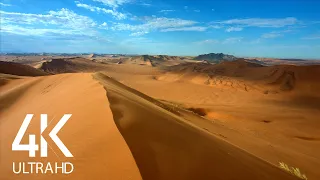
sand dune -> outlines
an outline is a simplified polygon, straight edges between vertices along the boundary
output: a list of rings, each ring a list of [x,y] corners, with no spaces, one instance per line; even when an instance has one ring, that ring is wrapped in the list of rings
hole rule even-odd
[[[210,65],[202,63],[187,63],[174,66],[167,68],[170,71],[169,76],[176,76],[180,77],[175,80],[182,80],[180,79],[191,81],[194,79],[196,83],[210,85],[218,85],[229,86],[247,91],[252,90],[257,90],[263,93],[271,92],[275,93],[294,90],[299,94],[305,94],[318,96],[318,92],[320,89],[319,80],[320,82],[320,66],[316,65],[310,66],[278,65],[279,66],[263,66],[259,64],[252,63],[241,60],[236,60],[238,61],[224,62],[214,65]],[[158,79],[166,79],[160,76]]]
[[[147,95],[182,109],[199,109],[205,113],[204,117],[199,119],[186,116],[185,119],[205,129],[209,129],[213,133],[217,133],[229,142],[242,148],[258,157],[277,165],[281,161],[285,162],[301,169],[311,180],[320,176],[320,174],[316,167],[320,166],[320,156],[316,153],[320,148],[319,143],[320,135],[318,130],[320,127],[319,119],[320,113],[319,109],[320,101],[317,89],[319,86],[317,66],[306,66],[300,67],[290,66],[296,73],[294,90],[280,90],[280,84],[267,84],[276,81],[283,71],[281,69],[273,76],[263,76],[272,74],[272,67],[254,67],[251,71],[237,70],[245,75],[250,73],[253,77],[243,76],[245,77],[219,76],[223,82],[238,82],[247,86],[247,92],[244,88],[229,84],[213,85],[205,84],[208,78],[207,74],[199,72],[192,72],[193,68],[187,69],[181,69],[181,72],[175,71],[154,71],[158,68],[151,68],[143,67],[135,68],[132,66],[124,65],[120,68],[116,68],[104,73],[114,78],[122,83]],[[266,94],[264,90],[270,90]],[[259,71],[260,68],[266,71]]]
[[[7,74],[4,74],[0,73],[0,87],[8,83],[10,80],[18,79],[22,78],[19,76]]]
[[[92,72],[96,71],[107,70],[107,66],[105,64],[99,63],[83,58],[80,58],[74,57],[76,58],[67,58],[53,59],[49,61],[42,63],[41,67],[39,68],[43,70],[43,71],[56,74],[61,73],[66,73],[85,72]]]
[[[113,115],[115,121],[120,131],[126,140],[131,150],[139,168],[143,178],[152,180],[161,179],[185,179],[269,179],[296,179],[296,178],[261,160],[208,134],[202,130],[195,128],[187,123],[178,116],[179,112],[175,114],[164,109],[151,98],[126,87],[102,74],[98,74],[94,76],[105,86]]]
[[[25,179],[107,179],[130,180],[141,179],[139,171],[129,149],[118,130],[114,122],[107,98],[104,89],[98,82],[93,80],[91,74],[64,74],[37,78],[31,78],[13,81],[4,86],[1,90],[0,100],[1,104],[5,104],[7,107],[0,107],[0,140],[1,144],[0,149],[1,153],[0,172],[0,179],[10,180]],[[66,159],[59,149],[49,137],[48,133],[43,133],[50,146],[48,149],[48,157],[45,161],[39,157],[38,151],[35,158],[28,158],[28,152],[24,151],[11,151],[11,145],[27,113],[33,113],[35,117],[28,128],[27,133],[39,134],[40,128],[40,114],[44,113],[48,114],[48,120],[53,120],[48,127],[50,130],[60,119],[65,113],[71,113],[72,117],[58,134],[58,135],[75,157]],[[20,176],[13,174],[12,169],[12,161],[53,162],[72,162],[75,169],[73,173],[68,175],[60,174],[51,175],[35,174]],[[14,88],[22,84],[24,83],[18,92],[14,92]],[[28,143],[28,138],[24,137],[21,143]]]
[[[139,56],[131,58],[130,61],[126,61],[126,63],[143,65],[155,67],[170,66],[179,64],[185,61],[184,60],[184,59],[180,57],[176,56],[158,55],[159,56],[143,55],[141,56]]]
[[[310,179],[316,179],[320,177],[318,169],[320,165],[319,145],[320,87],[319,81],[320,71],[319,66],[294,66],[290,65],[266,66],[244,61],[225,62],[214,65],[207,63],[191,63],[179,64],[181,59],[168,56],[146,56],[146,61],[142,56],[136,58],[119,58],[100,62],[81,58],[63,58],[44,62],[40,69],[57,75],[38,77],[25,77],[0,74],[0,137],[1,149],[0,179],[20,179],[12,174],[12,161],[41,161],[40,158],[27,159],[27,152],[11,152],[11,144],[26,114],[33,113],[37,116],[46,112],[53,121],[49,128],[53,127],[63,114],[72,112],[73,116],[58,135],[74,155],[72,159],[65,158],[58,148],[54,146],[49,151],[48,161],[72,161],[75,166],[75,172],[70,175],[40,176],[21,176],[22,179],[144,179],[148,180],[171,179],[297,179],[277,168],[278,163],[282,161],[299,168]],[[39,133],[39,116],[33,120],[28,133]],[[90,73],[83,72],[105,71],[94,75],[95,80]],[[27,139],[23,139],[23,143],[27,143]],[[58,74],[69,72],[73,74]],[[16,67],[10,70],[16,71]],[[48,135],[43,135],[48,139]]]
[[[0,61],[0,73],[7,74],[23,76],[41,76],[48,75],[48,73],[42,71],[34,68],[30,66],[17,63],[13,62],[8,62]]]

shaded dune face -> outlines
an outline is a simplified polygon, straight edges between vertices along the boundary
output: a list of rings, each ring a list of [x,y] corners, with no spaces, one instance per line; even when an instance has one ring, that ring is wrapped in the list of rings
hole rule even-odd
[[[0,88],[0,180],[58,180],[62,179],[71,180],[105,179],[118,180],[141,180],[141,175],[128,146],[115,125],[107,97],[105,95],[105,91],[99,83],[93,79],[91,74],[87,73],[80,73],[76,74],[62,74],[43,77],[34,77],[15,80],[7,84]],[[40,145],[40,134],[48,141],[48,158],[40,157],[41,150],[37,151],[35,157],[30,158],[27,151],[11,151],[12,144],[27,113],[34,115],[20,144],[28,144],[28,134],[35,134],[37,138],[36,143]],[[69,162],[74,165],[74,171],[70,174],[52,174],[50,171],[45,174],[40,173],[35,173],[35,165],[32,173],[26,174],[14,174],[12,169],[13,167],[13,162],[42,162],[45,166],[47,162],[53,163]],[[52,140],[49,136],[50,131],[54,128],[64,114],[72,114],[72,116],[59,132],[58,136],[70,151],[74,157],[66,157]],[[40,114],[47,114],[49,122],[48,126],[44,132],[40,133]],[[30,168],[26,167],[25,171],[30,172]]]
[[[241,179],[245,180],[252,179],[296,179],[296,178],[265,162],[217,138],[210,135],[204,131],[182,121],[180,117],[158,106],[149,99],[143,98],[122,84],[118,83],[106,76],[101,74],[96,74],[95,77],[103,84],[107,91],[107,95],[113,115],[115,123],[126,141],[133,155],[144,180],[175,180],[214,179],[218,180],[235,179]]]
[[[22,76],[41,76],[48,75],[48,73],[42,71],[34,68],[30,66],[17,63],[12,62],[8,62],[0,61],[0,73],[7,74]]]
[[[43,70],[43,71],[48,72],[55,74],[62,73],[67,73],[86,72],[91,72],[98,71],[107,70],[107,66],[105,64],[99,63],[87,59],[81,58],[76,58],[78,57],[75,58],[53,59],[49,61],[42,63],[41,67],[39,68]]]

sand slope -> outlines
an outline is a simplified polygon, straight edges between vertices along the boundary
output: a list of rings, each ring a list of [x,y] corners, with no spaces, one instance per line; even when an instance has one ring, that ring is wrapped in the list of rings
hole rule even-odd
[[[0,73],[7,74],[23,76],[41,76],[48,75],[48,73],[42,71],[34,68],[30,66],[17,63],[13,62],[8,62],[0,61]]]
[[[188,121],[191,121],[197,126],[210,131],[212,133],[224,138],[227,141],[242,148],[258,157],[272,163],[277,166],[282,161],[292,166],[297,167],[311,179],[318,179],[320,175],[318,168],[320,165],[320,154],[316,152],[320,150],[320,138],[319,127],[320,105],[319,94],[316,90],[319,85],[317,66],[288,66],[296,70],[296,84],[293,90],[266,94],[262,91],[255,89],[248,89],[248,91],[229,84],[215,85],[208,85],[204,83],[207,77],[200,73],[187,70],[187,74],[174,72],[174,73],[163,71],[151,71],[151,68],[144,66],[138,66],[145,69],[145,73],[137,68],[123,65],[121,67],[104,73],[126,85],[156,99],[182,109],[199,109],[205,113],[204,117],[192,118],[188,115],[183,117]],[[263,77],[264,71],[259,71],[260,67],[256,67],[259,68],[252,73],[238,69],[240,72],[251,74],[251,79],[244,80],[239,77],[234,78],[225,76],[225,82],[243,82],[254,87],[261,86],[262,88],[269,87],[260,85],[267,82],[260,82],[253,78]],[[282,73],[276,73],[273,77],[278,77]],[[279,88],[279,84],[275,84],[270,86]],[[273,81],[271,77],[269,82]],[[150,69],[149,73],[146,69]]]
[[[106,94],[103,88],[98,82],[93,80],[91,74],[63,74],[52,76],[22,79],[12,81],[2,87],[0,97],[0,104],[5,104],[5,107],[0,107],[0,160],[0,179],[10,180],[25,179],[85,179],[96,179],[129,180],[141,179],[139,171],[132,156],[130,151],[114,123]],[[35,158],[28,158],[28,152],[23,152],[11,151],[11,145],[27,113],[33,113],[34,117],[27,131],[27,134],[32,133],[37,135],[37,143],[39,143],[40,119],[40,114],[44,113],[48,114],[48,121],[52,121],[43,135],[47,140],[50,146],[47,159],[41,159],[38,151]],[[44,175],[38,174],[19,176],[12,174],[12,161],[26,161],[55,162],[68,161],[73,163],[75,167],[74,173],[68,175]],[[58,134],[60,138],[74,156],[73,158],[66,158],[48,135],[51,130],[65,113],[70,113],[73,115]],[[25,136],[22,143],[28,143],[28,137]]]
[[[77,57],[73,57],[75,58],[65,58],[53,59],[46,62],[43,62],[39,69],[41,69],[46,72],[55,73],[53,74],[66,73],[85,72],[92,72],[104,70],[107,70],[107,66],[104,64],[95,62],[88,59]]]
[[[140,170],[142,176],[145,180],[170,179],[176,180],[199,179],[241,179],[245,180],[250,179],[296,179],[296,178],[269,164],[207,133],[201,129],[195,127],[187,123],[178,116],[179,112],[173,113],[161,107],[161,103],[156,101],[151,98],[125,86],[110,78],[102,74],[96,74],[95,77],[105,86],[113,115],[116,124],[129,146]]]
[[[187,63],[165,68],[170,72],[169,75],[178,77],[174,80],[180,80],[191,81],[200,84],[204,84],[212,86],[228,86],[232,88],[240,89],[245,91],[256,90],[265,93],[273,92],[274,93],[293,91],[298,94],[302,94],[310,96],[314,95],[317,96],[320,89],[320,84],[318,83],[320,80],[320,65],[299,66],[289,65],[265,66],[259,64],[243,61],[245,60],[235,60],[237,61],[223,62],[215,65],[202,63]],[[158,79],[166,79],[166,75],[158,77]]]

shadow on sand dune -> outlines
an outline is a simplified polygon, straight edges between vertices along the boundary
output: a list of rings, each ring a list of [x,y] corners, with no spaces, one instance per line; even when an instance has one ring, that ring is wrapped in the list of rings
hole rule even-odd
[[[94,74],[95,78],[99,80],[106,89],[111,108],[115,122],[122,135],[126,141],[134,157],[144,180],[158,180],[162,179],[167,180],[190,180],[199,179],[203,180],[207,179],[224,180],[233,179],[242,180],[257,179],[261,180],[266,179],[280,180],[293,179],[297,179],[288,174],[258,158],[251,155],[209,134],[202,130],[184,122],[180,117],[158,106],[147,98],[143,98],[127,87],[102,74]]]

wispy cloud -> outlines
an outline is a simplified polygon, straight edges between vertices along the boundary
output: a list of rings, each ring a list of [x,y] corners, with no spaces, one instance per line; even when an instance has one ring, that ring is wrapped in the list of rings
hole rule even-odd
[[[231,44],[238,43],[242,41],[243,37],[231,37],[233,38],[228,38],[223,41],[222,43],[225,44]]]
[[[0,2],[0,6],[11,6],[11,4],[7,4]]]
[[[176,27],[164,29],[161,30],[161,32],[165,32],[180,31],[204,31],[208,28],[207,27],[197,26],[192,26],[190,27]]]
[[[261,43],[261,38],[257,38],[257,39],[252,40],[247,43],[251,44],[257,44]]]
[[[307,36],[302,38],[302,39],[307,40],[320,40],[320,34],[315,34],[313,35]]]
[[[242,42],[243,37],[229,37],[231,38],[227,38],[223,40],[212,39],[208,39],[200,41],[193,42],[196,44],[199,45],[217,44],[233,44],[237,43]]]
[[[146,6],[152,6],[152,4],[146,3],[142,3],[139,5]]]
[[[241,27],[230,27],[226,29],[226,32],[241,31],[244,29]]]
[[[161,10],[158,12],[163,13],[174,12],[176,10]]]
[[[148,33],[147,31],[142,31],[138,32],[135,32],[130,34],[130,36],[136,36],[134,37],[141,36]]]
[[[200,10],[194,10],[194,12],[198,12],[199,14]]]
[[[272,33],[266,33],[261,36],[263,38],[268,39],[275,38],[283,36],[282,34],[278,33],[270,32]]]
[[[219,40],[211,39],[206,39],[206,40],[195,42],[195,43],[199,45],[210,44],[214,44],[219,43]]]
[[[52,29],[28,27],[24,27],[16,25],[5,25],[1,27],[1,32],[11,33],[14,34],[26,36],[46,36],[65,35],[77,35],[88,36],[89,34],[85,32],[79,31],[72,29]]]
[[[214,29],[219,29],[223,28],[223,26],[219,25],[210,25],[207,27]]]
[[[295,25],[298,21],[296,18],[292,17],[289,17],[285,18],[277,18],[279,19],[273,18],[257,18],[239,19],[232,19],[223,21],[211,22],[213,23],[227,25],[237,25],[242,26],[261,27],[269,27],[276,28],[288,26],[293,25]]]
[[[287,29],[285,30],[277,31],[273,31],[269,33],[262,34],[261,38],[269,39],[274,38],[285,36],[283,35],[291,32],[293,32],[295,31],[291,29]]]
[[[113,16],[117,19],[121,20],[122,19],[126,19],[127,16],[125,14],[121,13],[114,9],[113,10],[111,9],[107,9],[94,6],[86,4],[84,4],[78,1],[75,1],[77,7],[81,7],[89,10],[93,12],[103,13],[107,14],[111,14]]]
[[[97,25],[95,21],[90,18],[85,16],[79,15],[70,10],[64,8],[58,11],[50,11],[46,14],[31,14],[14,12],[10,12],[0,11],[1,15],[0,19],[1,21],[1,32],[22,35],[30,35],[43,36],[47,34],[69,34],[94,35],[93,27]],[[45,26],[45,28],[42,27]]]
[[[94,0],[92,1],[100,2],[107,6],[114,8],[116,8],[124,4],[132,2],[132,0]]]
[[[14,12],[10,12],[0,11],[1,15],[0,20],[1,18],[1,25],[6,24],[23,24],[32,25],[36,24],[49,25],[58,25],[62,27],[73,28],[77,28],[81,29],[95,26],[96,25],[95,21],[90,18],[85,16],[79,15],[70,10],[63,8],[61,10],[57,11],[50,11],[46,14],[31,14]]]
[[[98,28],[101,29],[109,30],[108,29],[108,25],[105,21],[104,23],[100,24]]]
[[[114,24],[112,28],[114,30],[126,31],[124,30],[133,31],[134,33],[141,32],[160,31],[164,32],[173,31],[201,31],[205,30],[205,27],[194,26],[197,22],[189,20],[185,20],[177,18],[153,17],[146,17],[143,24],[135,25],[120,23],[114,23]]]

